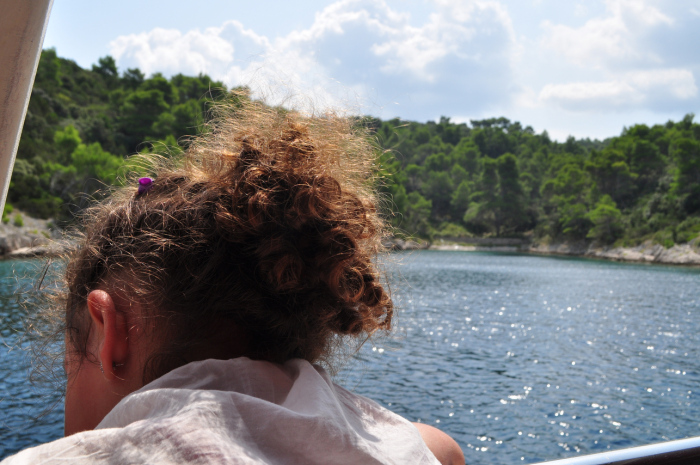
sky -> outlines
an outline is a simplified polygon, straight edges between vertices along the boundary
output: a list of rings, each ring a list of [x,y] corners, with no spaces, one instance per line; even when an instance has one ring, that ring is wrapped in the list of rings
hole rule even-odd
[[[202,0],[198,2],[177,0],[121,1],[55,0],[44,45],[88,68],[104,55],[113,55],[121,72],[137,66],[148,75],[159,71],[165,75],[205,73],[229,86],[249,85],[260,98],[298,108],[337,108],[354,113],[424,122],[445,116],[456,122],[503,116],[563,141],[568,137],[602,139],[617,135],[632,124],[654,124],[680,120],[686,113],[700,113],[700,0],[306,0],[298,2],[287,0]]]

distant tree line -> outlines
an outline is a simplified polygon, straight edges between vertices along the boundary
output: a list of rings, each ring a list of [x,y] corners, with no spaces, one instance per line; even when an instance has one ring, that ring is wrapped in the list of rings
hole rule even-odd
[[[700,231],[700,125],[693,122],[694,115],[688,114],[681,121],[652,126],[635,125],[625,129],[620,136],[601,141],[568,139],[563,143],[552,141],[546,131],[537,135],[532,128],[501,118],[471,121],[471,125],[453,123],[445,116],[438,122],[419,123],[396,120],[374,122],[381,146],[391,150],[382,159],[386,182],[383,187],[395,204],[393,224],[407,233],[426,237],[493,236],[531,236],[540,240],[561,241],[593,240],[601,244],[634,244],[650,239],[667,246],[692,240]]]
[[[546,131],[538,134],[531,128],[501,117],[456,124],[448,118],[422,123],[368,118],[365,122],[373,128],[382,154],[380,160],[387,216],[400,234],[429,238],[482,236],[511,237],[530,236],[541,240],[562,241],[592,240],[602,244],[619,243],[629,245],[650,239],[667,246],[692,240],[700,234],[700,124],[694,123],[694,115],[688,114],[681,121],[652,126],[635,125],[625,129],[620,136],[602,141],[569,137],[564,143],[551,140]],[[208,103],[227,94],[226,86],[203,75],[190,77],[179,74],[168,79],[157,73],[147,78],[139,69],[129,69],[119,75],[113,57],[103,57],[88,71],[48,50],[42,53],[11,183],[9,202],[35,216],[68,220],[100,186],[113,184],[129,155],[151,147],[143,141],[161,142],[170,148],[186,145],[186,136],[195,134],[206,118]]]
[[[209,102],[227,93],[225,86],[205,75],[190,77],[179,74],[168,79],[157,73],[147,79],[139,69],[129,69],[119,75],[114,58],[108,56],[100,59],[90,70],[82,69],[73,61],[57,57],[55,50],[49,49],[42,52],[19,147],[8,198],[9,203],[39,217],[67,220],[84,206],[96,190],[114,183],[127,156],[151,148],[143,141],[160,142],[169,147],[176,147],[183,136],[195,134],[202,122]]]

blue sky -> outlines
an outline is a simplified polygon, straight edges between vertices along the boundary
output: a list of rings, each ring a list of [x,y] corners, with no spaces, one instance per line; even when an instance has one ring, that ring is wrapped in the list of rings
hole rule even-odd
[[[339,107],[384,118],[399,117],[420,122],[449,115],[456,122],[502,115],[562,140],[568,136],[602,138],[618,135],[624,126],[639,123],[653,124],[682,118],[684,114],[700,112],[700,0],[316,0],[204,1],[196,3],[173,0],[102,2],[82,0],[55,0],[44,47],[55,47],[59,55],[89,68],[100,57],[111,53],[121,70],[136,66],[147,72],[198,74],[204,72],[230,86],[245,84],[273,103]]]

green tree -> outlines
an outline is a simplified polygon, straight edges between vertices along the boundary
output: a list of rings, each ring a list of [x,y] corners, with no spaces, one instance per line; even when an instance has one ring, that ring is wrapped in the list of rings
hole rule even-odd
[[[179,92],[177,88],[160,73],[155,73],[152,77],[146,80],[141,84],[140,89],[147,91],[155,90],[160,92],[166,103],[170,106],[179,102]]]
[[[479,159],[481,155],[478,148],[470,138],[464,138],[455,146],[450,156],[456,164],[464,168],[469,175],[469,180],[474,180],[478,174],[479,166]]]
[[[496,158],[506,153],[514,151],[515,147],[514,142],[502,128],[487,127],[483,129],[476,129],[473,134],[473,140],[478,147],[480,152],[493,158]]]
[[[121,117],[121,127],[126,139],[128,150],[133,153],[138,145],[145,141],[147,137],[151,135],[153,125],[163,113],[169,110],[169,107],[165,100],[162,92],[156,88],[149,90],[138,90],[128,95],[120,109]]]
[[[455,186],[459,186],[462,182],[470,180],[471,178],[470,174],[461,166],[458,164],[454,164],[449,173],[452,182]]]
[[[35,87],[38,86],[46,91],[55,91],[62,85],[61,74],[61,60],[57,57],[56,50],[52,48],[42,51],[40,60],[35,79]]]
[[[113,57],[109,55],[98,59],[98,64],[92,66],[92,71],[102,76],[106,83],[110,88],[115,86],[119,79],[116,63]]]
[[[700,211],[700,141],[689,138],[680,138],[672,144],[672,153],[677,165],[671,192],[676,195],[680,196],[683,209],[687,214],[693,214]]]
[[[401,220],[408,210],[409,204],[409,200],[404,185],[395,185],[392,191],[390,198],[393,204],[390,215],[392,219],[392,224],[397,225],[401,224]]]
[[[13,204],[31,215],[44,218],[57,217],[61,214],[64,200],[55,194],[61,186],[51,186],[51,177],[57,175],[55,171],[49,171],[52,167],[49,163],[48,167],[37,159],[31,161],[22,159],[16,159],[7,199]],[[60,165],[59,173],[64,167]]]
[[[148,137],[150,139],[163,139],[170,135],[172,135],[174,131],[174,127],[176,123],[176,117],[171,112],[167,111],[160,114],[156,120],[152,124],[150,133]]]
[[[672,154],[677,164],[677,169],[674,178],[674,192],[679,193],[685,193],[690,191],[696,185],[700,185],[700,141],[694,140],[690,138],[681,138],[673,143],[672,150]]]
[[[617,203],[626,206],[630,205],[633,201],[633,194],[635,182],[638,176],[630,170],[625,154],[621,151],[616,149],[605,149],[601,151],[593,151],[589,162],[588,167],[598,188],[603,194],[607,194]]]
[[[419,189],[422,183],[425,171],[423,167],[414,164],[410,164],[404,169],[404,173],[406,177],[406,183],[407,191],[414,191]]]
[[[219,81],[214,81],[208,76],[204,74],[200,74],[196,77],[190,77],[179,74],[172,77],[171,82],[177,89],[181,102],[192,100],[199,102],[206,102],[210,99],[217,100],[226,93],[225,87],[223,83]]]
[[[452,195],[450,204],[453,211],[453,215],[455,218],[462,219],[469,206],[472,192],[472,187],[469,181],[464,180],[457,187]]]
[[[432,205],[432,201],[425,199],[419,192],[411,192],[407,198],[407,202],[405,220],[405,227],[410,232],[414,232],[423,237],[426,237],[430,235],[431,229],[429,219],[431,215]]]
[[[124,164],[124,159],[104,151],[98,143],[87,144],[80,144],[71,155],[72,165],[77,170],[77,174],[85,181],[94,180],[102,184],[113,185],[116,181],[118,169]]]
[[[57,161],[65,165],[71,164],[71,155],[82,142],[82,141],[77,129],[73,125],[69,125],[62,130],[56,131],[54,138],[55,148],[58,155]]]
[[[122,81],[125,87],[133,91],[134,90],[141,86],[145,79],[145,74],[137,68],[129,68],[122,74]]]
[[[200,127],[204,122],[204,115],[200,104],[195,100],[190,99],[184,103],[174,106],[172,112],[174,119],[172,123],[172,131],[177,139],[184,136],[197,134]]]
[[[642,139],[643,140],[636,140],[632,143],[630,169],[639,176],[636,182],[638,195],[643,195],[654,191],[663,172],[666,163],[658,147],[650,141]]]
[[[582,203],[569,203],[563,198],[559,206],[560,215],[559,220],[563,234],[568,237],[574,239],[582,239],[586,237],[593,225],[586,205]]]
[[[463,220],[469,230],[474,233],[481,234],[488,231],[495,230],[497,235],[500,233],[500,224],[496,214],[498,206],[498,175],[497,171],[498,165],[497,161],[486,157],[483,161],[483,169],[475,191],[471,197],[469,207],[464,215]]]
[[[548,219],[547,231],[551,237],[556,237],[561,234],[572,239],[581,239],[585,238],[591,226],[590,221],[587,216],[588,211],[587,200],[591,186],[591,181],[588,173],[581,168],[574,157],[561,160],[566,164],[553,170],[554,177],[548,180],[542,185],[541,192],[543,200],[543,207]]]
[[[443,152],[439,152],[431,155],[427,157],[424,163],[424,167],[428,172],[441,171],[447,171],[452,165],[451,159]]]
[[[521,229],[527,222],[527,215],[525,207],[525,195],[520,180],[520,176],[517,164],[517,159],[513,154],[507,153],[497,159],[498,185],[498,199],[496,205],[496,232],[498,237],[503,232],[513,232]]]
[[[421,190],[424,196],[432,202],[432,213],[435,218],[442,219],[450,215],[450,204],[454,188],[452,180],[449,174],[444,171],[429,171],[427,177],[421,187]]]
[[[621,222],[621,213],[612,198],[608,195],[604,195],[598,202],[593,210],[587,216],[593,225],[588,234],[587,237],[602,243],[612,243],[623,234],[623,226]]]

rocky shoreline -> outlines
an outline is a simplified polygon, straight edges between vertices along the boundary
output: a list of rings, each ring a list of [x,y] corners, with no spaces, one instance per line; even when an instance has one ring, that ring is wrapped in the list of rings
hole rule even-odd
[[[52,221],[33,218],[15,209],[6,219],[10,220],[0,222],[0,258],[7,259],[29,258],[43,256],[55,256],[64,253],[66,248],[62,230],[54,226]]]
[[[508,238],[454,238],[444,239],[431,243],[426,241],[420,242],[414,240],[392,239],[385,241],[384,245],[390,250],[398,251],[405,250],[418,250],[422,249],[456,251],[483,251],[528,253],[542,255],[554,255],[593,258],[617,261],[679,265],[700,266],[700,236],[685,244],[676,244],[670,248],[648,241],[633,247],[604,247],[588,242],[559,243],[549,244],[532,242],[526,239]]]
[[[597,247],[593,245],[573,244],[539,245],[531,245],[526,251],[530,253],[552,255],[564,255],[603,259],[617,261],[682,265],[700,266],[700,242],[697,238],[685,244],[676,244],[670,248],[666,248],[649,240],[635,247]]]
[[[618,261],[700,266],[700,236],[685,244],[677,244],[670,248],[647,241],[635,247],[603,247],[584,241],[578,242],[545,244],[517,238],[444,238],[434,242],[393,237],[387,239],[382,243],[388,250],[397,251],[430,249],[431,250],[512,252],[594,258]],[[67,250],[68,244],[64,237],[63,231],[53,225],[52,221],[32,218],[16,210],[9,217],[9,221],[0,223],[0,258],[12,259],[62,255]]]

